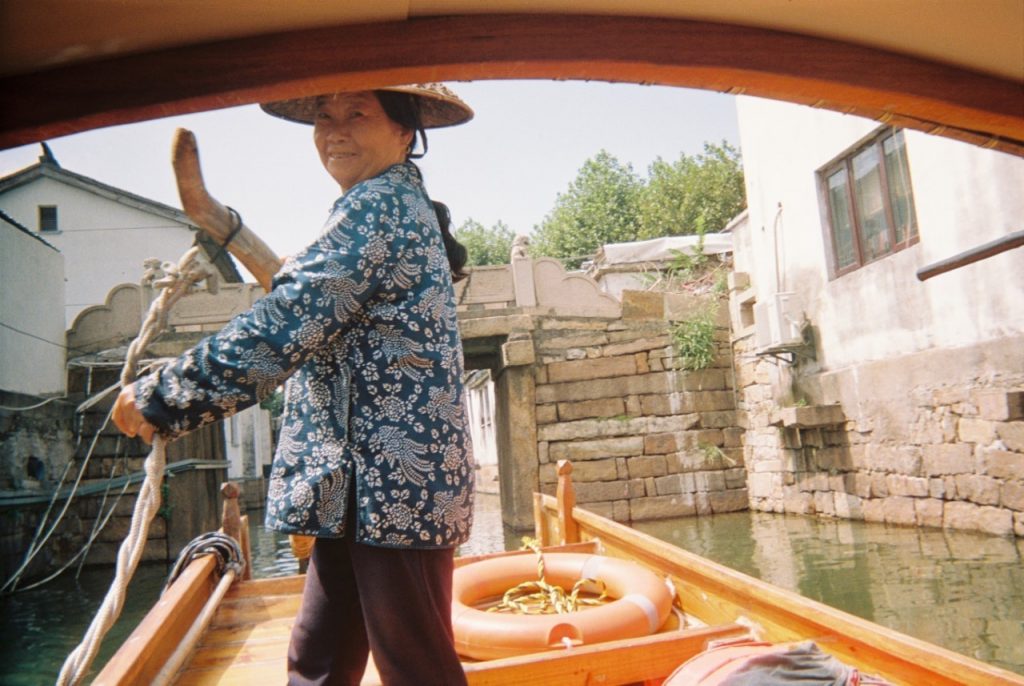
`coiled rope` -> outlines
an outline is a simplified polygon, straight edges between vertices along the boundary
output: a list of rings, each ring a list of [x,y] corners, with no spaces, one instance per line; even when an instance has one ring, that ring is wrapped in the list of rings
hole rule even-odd
[[[580,611],[584,607],[604,604],[607,599],[607,590],[603,581],[591,578],[578,579],[568,593],[560,586],[547,583],[544,558],[538,542],[525,536],[523,549],[533,550],[537,556],[538,580],[523,582],[505,592],[501,601],[487,610],[489,612],[505,612],[519,614],[563,614]],[[595,587],[599,589],[597,597],[580,597],[581,592],[593,593]]]
[[[127,587],[141,557],[148,535],[149,525],[161,506],[160,492],[166,460],[166,445],[164,439],[155,434],[152,449],[144,463],[145,478],[137,498],[128,535],[119,548],[114,581],[81,642],[66,659],[56,682],[58,686],[81,683],[91,667],[104,637],[120,615],[124,602]],[[164,275],[152,284],[162,292],[151,304],[138,335],[129,346],[121,376],[122,387],[135,381],[138,362],[146,348],[165,329],[170,310],[178,300],[193,290],[195,284],[213,275],[213,268],[199,257],[199,247],[193,247],[174,265],[164,264]]]
[[[228,570],[232,571],[239,576],[245,567],[244,557],[239,543],[232,537],[221,532],[208,532],[196,537],[185,546],[179,554],[165,584],[164,593],[168,589],[190,563],[197,557],[209,554],[216,558],[218,575],[223,576]]]

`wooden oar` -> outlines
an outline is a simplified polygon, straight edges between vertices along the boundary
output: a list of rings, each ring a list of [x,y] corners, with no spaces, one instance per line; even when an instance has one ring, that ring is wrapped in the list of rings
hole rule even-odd
[[[196,224],[222,245],[227,242],[227,250],[238,259],[253,275],[266,292],[270,292],[272,276],[280,269],[282,261],[265,242],[241,222],[240,217],[210,195],[205,186],[200,167],[197,142],[191,131],[179,127],[176,132],[173,145],[172,161],[183,209]],[[294,535],[290,537],[294,554],[300,561],[300,570],[304,567],[303,562],[310,554],[314,538]]]
[[[179,127],[176,132],[173,145],[172,160],[183,209],[196,224],[222,245],[230,239],[226,249],[238,259],[253,275],[261,286],[269,293],[273,275],[281,268],[282,260],[253,231],[241,223],[240,217],[210,195],[205,186],[200,167],[196,139],[191,131]]]

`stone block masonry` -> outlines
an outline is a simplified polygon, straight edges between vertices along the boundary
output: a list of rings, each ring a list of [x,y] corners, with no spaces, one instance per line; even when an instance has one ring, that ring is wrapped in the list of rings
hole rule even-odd
[[[799,374],[752,354],[750,339],[735,340],[738,363],[739,409],[747,424],[744,449],[751,509],[821,515],[909,526],[943,527],[1008,536],[1024,536],[1024,359],[1019,354],[1024,342],[1018,339],[981,344],[971,351],[975,359],[1017,360],[1017,368],[1003,366],[995,374],[964,367],[962,351],[931,351],[862,365],[836,373]],[[784,407],[794,388],[816,401],[805,407]]]
[[[547,318],[533,331],[540,359],[534,373],[540,484],[542,492],[554,494],[557,478],[554,465],[563,458],[574,462],[574,477],[579,505],[619,521],[656,519],[748,509],[748,493],[742,446],[743,429],[738,426],[727,330],[724,326],[716,332],[718,351],[713,367],[695,372],[684,369],[670,342],[661,293],[647,293],[631,298],[624,314],[630,321],[608,320],[600,328],[593,319],[583,320]]]
[[[701,371],[687,371],[671,340],[672,320],[703,309],[688,298],[672,299],[662,293],[623,293],[622,316],[561,316],[551,311],[532,311],[516,329],[529,332],[535,356],[523,355],[521,371],[531,382],[529,399],[511,398],[533,422],[527,440],[521,421],[512,439],[531,445],[514,464],[523,476],[523,503],[534,486],[554,494],[556,461],[573,460],[582,506],[620,521],[652,519],[747,509],[865,520],[905,526],[934,526],[1024,537],[1024,355],[1024,338],[1018,335],[957,348],[933,348],[830,370],[828,350],[784,360],[756,354],[752,325],[730,332],[724,322],[717,322],[714,364]],[[524,527],[530,523],[524,504]]]
[[[26,411],[0,410],[0,492],[27,491],[40,490],[60,476],[73,453],[73,423],[70,402],[60,400]],[[38,402],[38,398],[0,391],[0,407],[27,407]]]
[[[106,523],[89,548],[85,565],[112,565],[130,524],[148,449],[139,439],[125,439],[105,418],[114,397],[110,397],[77,417],[74,412],[76,401],[57,401],[27,412],[0,411],[0,578],[7,579],[19,568],[42,523],[47,531],[54,523],[58,512],[64,511],[50,538],[25,570],[23,578],[28,580],[49,574],[76,558],[103,519]],[[144,561],[173,561],[182,547],[198,534],[220,527],[219,487],[227,478],[220,429],[211,425],[167,446],[168,465],[162,491],[162,510],[152,521],[142,557]],[[79,368],[70,376],[69,391],[77,402],[84,400],[84,375]],[[94,388],[105,388],[116,380],[117,369],[93,371]],[[0,391],[0,404],[8,406],[26,405],[25,401]],[[71,502],[65,507],[65,499],[80,471],[82,476]],[[64,475],[62,495],[50,509],[52,494]],[[122,488],[129,474],[133,478],[122,495]]]

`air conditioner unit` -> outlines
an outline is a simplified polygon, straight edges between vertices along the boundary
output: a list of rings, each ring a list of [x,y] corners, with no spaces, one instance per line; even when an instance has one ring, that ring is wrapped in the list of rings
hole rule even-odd
[[[803,316],[797,304],[796,294],[792,292],[777,292],[766,300],[754,303],[755,333],[758,349],[786,348],[803,344]]]

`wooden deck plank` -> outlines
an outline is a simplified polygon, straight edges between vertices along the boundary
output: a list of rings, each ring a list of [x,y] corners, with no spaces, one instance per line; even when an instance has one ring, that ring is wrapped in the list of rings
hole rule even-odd
[[[189,665],[190,669],[207,669],[217,667],[233,665],[240,665],[277,660],[286,657],[289,639],[287,636],[276,639],[209,646],[202,646],[195,653]]]
[[[257,663],[241,665],[231,665],[210,669],[190,669],[180,674],[174,686],[252,686],[262,684],[282,684],[287,682],[286,658],[283,654],[280,658]]]
[[[548,553],[552,552],[585,553],[599,554],[600,545],[598,541],[591,540],[577,543],[559,545],[543,546],[541,552]],[[532,549],[504,551],[468,556],[456,557],[454,563],[456,568],[481,561],[501,557],[507,557],[531,554],[536,554]]]
[[[210,629],[204,637],[200,647],[242,643],[254,641],[276,640],[282,637],[286,639],[290,636],[291,630],[294,623],[294,617],[273,619],[248,626],[227,626]]]
[[[246,597],[276,596],[283,595],[301,594],[306,577],[301,575],[262,579],[257,579],[235,582],[225,599],[234,599]]]
[[[287,679],[287,662],[286,655],[283,651],[279,657],[247,663],[236,663],[204,669],[190,669],[179,676],[174,686],[260,686],[264,684],[284,684]],[[381,681],[371,655],[360,686],[381,686]]]
[[[554,684],[569,686],[598,683],[617,684],[666,676],[680,664],[705,649],[709,641],[745,634],[748,629],[739,625],[729,625],[687,630],[575,648],[569,651],[555,651],[464,665],[470,686],[495,686],[512,684],[527,686],[547,686]],[[197,652],[189,669],[180,676],[175,686],[236,686],[267,683],[280,683],[285,680],[287,639],[260,643],[204,648]],[[361,686],[375,686],[381,682],[371,659]]]
[[[225,599],[218,610],[211,623],[211,628],[230,626],[249,625],[275,619],[295,617],[300,605],[301,597],[292,595],[280,596],[255,597],[229,600]]]

